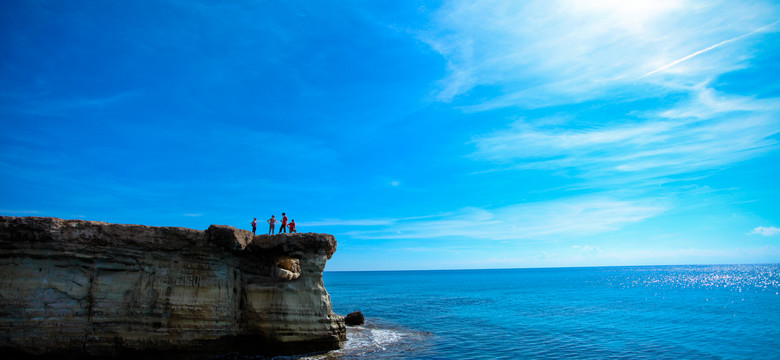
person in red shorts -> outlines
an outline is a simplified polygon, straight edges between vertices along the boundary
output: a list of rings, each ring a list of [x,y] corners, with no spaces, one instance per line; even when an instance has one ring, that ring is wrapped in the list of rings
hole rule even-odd
[[[279,230],[279,234],[283,233],[281,232],[286,232],[287,223],[288,219],[285,213],[283,212],[282,214],[283,216],[280,229]]]
[[[295,225],[296,225],[294,219],[292,219],[289,225],[289,233],[297,233]]]

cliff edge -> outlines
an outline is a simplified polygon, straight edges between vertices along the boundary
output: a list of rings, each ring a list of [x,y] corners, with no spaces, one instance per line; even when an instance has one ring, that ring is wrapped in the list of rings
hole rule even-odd
[[[198,358],[237,352],[248,354],[288,354],[337,349],[346,338],[344,318],[333,313],[329,296],[323,284],[322,273],[326,263],[337,249],[333,235],[310,233],[253,236],[249,231],[214,224],[204,231],[183,228],[112,224],[103,222],[34,217],[0,217],[0,348],[11,353],[66,357],[135,357],[145,354],[165,354],[180,358]]]

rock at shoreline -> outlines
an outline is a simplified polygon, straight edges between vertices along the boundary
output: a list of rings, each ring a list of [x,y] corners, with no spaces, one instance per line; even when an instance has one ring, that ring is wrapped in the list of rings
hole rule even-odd
[[[183,228],[112,224],[103,222],[33,217],[0,217],[0,343],[0,349],[21,354],[66,357],[132,357],[142,354],[166,353],[168,357],[196,358],[238,352],[249,354],[288,354],[337,349],[346,338],[344,318],[333,313],[329,295],[323,285],[322,271],[337,248],[333,235],[309,233],[252,236],[251,232],[221,225],[213,225],[204,231]]]
[[[349,326],[355,326],[362,325],[366,322],[365,321],[364,317],[361,311],[354,311],[356,312],[349,313],[345,318],[345,324]]]

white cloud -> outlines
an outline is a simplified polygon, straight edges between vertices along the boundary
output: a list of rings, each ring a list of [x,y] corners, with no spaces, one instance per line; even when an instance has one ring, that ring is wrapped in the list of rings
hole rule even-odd
[[[433,30],[420,34],[420,38],[445,58],[449,75],[442,81],[438,99],[449,102],[479,86],[493,87],[499,94],[484,102],[469,105],[468,110],[478,111],[509,106],[537,107],[555,104],[579,102],[607,95],[614,97],[616,88],[641,84],[655,85],[640,91],[653,93],[664,92],[666,88],[703,81],[714,76],[742,67],[753,56],[748,44],[768,32],[777,30],[773,25],[780,12],[775,2],[681,1],[609,1],[547,0],[529,1],[496,0],[492,1],[452,1],[443,6],[434,19]],[[644,96],[634,90],[633,94],[623,94],[619,96]]]
[[[583,255],[592,254],[603,253],[602,249],[597,246],[587,245],[573,245],[572,248],[580,250],[580,254]]]
[[[426,219],[446,217],[451,215],[451,213],[444,213],[442,214],[408,217],[400,218],[384,218],[362,219],[350,219],[328,218],[315,221],[301,222],[299,226],[360,226],[390,226],[398,223],[414,221],[418,221]]]
[[[610,126],[592,125],[588,128],[573,130],[547,126],[536,126],[529,122],[521,121],[514,123],[510,128],[475,138],[473,142],[476,148],[473,158],[494,162],[512,168],[575,169],[591,179],[608,178],[613,182],[616,177],[634,180],[638,178],[654,178],[687,173],[716,168],[749,159],[777,148],[777,141],[772,137],[780,131],[780,124],[777,120],[780,109],[780,99],[758,99],[720,94],[702,84],[696,87],[694,98],[671,109],[652,114],[642,114],[649,118],[626,118],[632,123]]]
[[[633,100],[662,97],[673,93],[678,101],[654,112],[639,112],[591,121],[573,131],[569,124],[544,124],[545,120],[529,119],[516,122],[510,128],[476,137],[474,158],[499,164],[500,169],[566,169],[589,179],[623,183],[714,169],[756,157],[777,148],[776,134],[780,133],[780,98],[736,95],[717,91],[712,83],[720,75],[750,66],[750,61],[763,48],[756,45],[778,29],[779,6],[774,2],[737,3],[724,1],[585,1],[567,0],[539,1],[464,1],[448,2],[437,14],[434,29],[420,36],[447,60],[449,76],[441,81],[440,101],[458,101],[466,111],[483,111],[505,107],[536,108],[601,99],[610,103],[628,104]],[[585,122],[588,113],[570,113],[570,121]],[[474,89],[490,89],[489,96],[467,96]]]
[[[745,263],[776,262],[780,257],[780,249],[770,246],[749,248],[723,248],[717,249],[709,248],[705,249],[699,248],[656,249],[652,248],[646,249],[624,250],[600,254],[601,261],[622,264],[652,264],[656,265],[673,264],[682,264],[686,263],[693,264]]]
[[[701,50],[697,51],[682,58],[674,61],[650,72],[642,76],[643,77],[649,76],[656,73],[661,72],[701,54],[705,53],[723,45],[742,39],[746,37],[766,30],[774,26],[778,22],[775,22],[769,25],[765,26],[743,35],[738,36],[727,40],[722,41],[718,43]]]
[[[776,98],[765,98],[761,99],[753,97],[730,94],[723,94],[711,88],[707,82],[704,82],[691,87],[685,88],[691,95],[688,101],[682,102],[669,109],[653,114],[645,114],[649,117],[654,117],[673,119],[708,119],[723,115],[734,114],[763,114],[770,115],[780,111],[780,101]]]
[[[436,238],[459,237],[494,240],[537,239],[562,238],[598,234],[617,230],[624,226],[655,216],[665,210],[664,206],[647,200],[639,201],[627,201],[604,197],[589,196],[534,203],[518,204],[494,209],[464,208],[452,213],[427,217],[390,220],[379,229],[351,231],[345,234],[359,238],[389,239],[394,238]]]
[[[760,226],[755,228],[749,233],[748,234],[752,235],[773,236],[779,234],[780,234],[780,228],[778,228],[773,226],[763,227],[765,226]]]

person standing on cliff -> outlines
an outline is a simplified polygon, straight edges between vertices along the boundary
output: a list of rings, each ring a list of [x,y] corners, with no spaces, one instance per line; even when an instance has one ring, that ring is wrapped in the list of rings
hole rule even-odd
[[[275,225],[277,221],[277,220],[275,217],[275,215],[271,215],[273,216],[268,220],[266,221],[269,223],[270,227],[269,231],[269,235],[273,235],[275,231]]]
[[[282,232],[286,232],[287,226],[287,221],[288,219],[285,213],[283,212],[282,214],[283,216],[280,229],[279,231],[280,235]]]
[[[294,219],[292,219],[289,225],[289,233],[297,233],[295,225],[296,225]]]
[[[251,223],[253,235],[255,235],[256,231],[257,222],[257,218],[254,218],[254,219]]]

